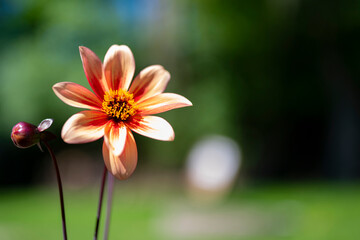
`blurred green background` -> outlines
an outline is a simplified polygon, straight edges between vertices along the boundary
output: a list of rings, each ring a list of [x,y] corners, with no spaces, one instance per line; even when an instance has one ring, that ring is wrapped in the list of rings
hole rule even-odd
[[[10,137],[11,127],[22,120],[36,125],[45,118],[54,118],[54,123],[50,130],[60,137],[51,143],[57,155],[64,180],[70,239],[91,239],[95,218],[98,188],[102,168],[101,141],[80,145],[67,145],[60,138],[61,127],[68,118],[80,110],[62,103],[51,90],[53,84],[63,81],[76,82],[88,88],[77,46],[85,46],[91,49],[102,59],[111,44],[126,44],[132,49],[136,64],[136,74],[149,65],[162,64],[172,75],[166,91],[180,94],[191,100],[194,106],[159,114],[171,123],[176,133],[175,142],[162,142],[135,135],[139,156],[138,168],[128,181],[117,182],[110,239],[352,239],[360,234],[360,183],[360,118],[359,114],[360,44],[360,1],[317,1],[295,0],[232,1],[208,0],[114,0],[94,1],[67,0],[59,1],[33,0],[0,0],[0,125],[0,239],[57,239],[61,238],[60,219],[54,173],[49,156],[35,148],[21,150],[13,146]],[[241,168],[232,190],[223,201],[211,206],[199,206],[191,202],[186,193],[185,168],[186,158],[195,143],[206,136],[215,134],[230,137],[240,146],[242,157]],[[185,222],[202,223],[209,228],[220,223],[212,219],[224,219],[223,225],[227,226],[209,236],[208,231],[196,232],[183,228],[182,216]]]

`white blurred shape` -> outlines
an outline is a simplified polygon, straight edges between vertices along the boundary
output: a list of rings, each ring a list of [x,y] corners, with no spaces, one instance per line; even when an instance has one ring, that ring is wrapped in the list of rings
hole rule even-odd
[[[241,156],[240,150],[236,142],[229,138],[228,137],[215,135],[206,137],[200,141],[194,146],[189,155],[186,167],[188,182],[194,191],[194,188],[203,192],[217,192],[221,195],[224,195],[226,190],[228,190],[234,181],[240,166]]]

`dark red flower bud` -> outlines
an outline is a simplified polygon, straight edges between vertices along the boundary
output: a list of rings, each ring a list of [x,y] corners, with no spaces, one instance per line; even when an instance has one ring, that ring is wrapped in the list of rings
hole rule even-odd
[[[40,140],[47,141],[54,139],[55,137],[56,136],[51,133],[46,131],[45,130],[50,127],[53,121],[52,119],[45,119],[37,126],[34,125],[26,122],[20,122],[13,127],[11,134],[11,138],[15,145],[20,148],[27,148],[32,146],[36,144],[38,144],[41,150],[40,144]]]
[[[40,133],[36,125],[24,122],[20,122],[14,126],[12,130],[11,137],[12,140],[17,147],[22,148],[27,148],[32,146],[36,144],[40,141]]]

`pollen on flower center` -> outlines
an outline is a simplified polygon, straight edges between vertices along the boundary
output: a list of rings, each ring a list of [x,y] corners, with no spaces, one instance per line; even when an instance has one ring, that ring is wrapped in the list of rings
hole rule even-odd
[[[135,115],[137,110],[137,107],[135,103],[133,98],[133,94],[128,93],[128,92],[121,89],[117,90],[112,90],[110,89],[104,96],[104,98],[102,104],[102,111],[106,113],[108,116],[124,121],[129,117]]]

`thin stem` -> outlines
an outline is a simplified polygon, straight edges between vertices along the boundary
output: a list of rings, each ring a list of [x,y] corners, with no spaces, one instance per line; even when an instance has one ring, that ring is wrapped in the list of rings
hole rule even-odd
[[[112,204],[113,195],[114,183],[114,177],[112,174],[108,174],[108,191],[107,206],[106,219],[105,223],[104,236],[104,240],[106,240],[108,239],[110,223],[111,214]]]
[[[63,232],[63,236],[64,240],[67,240],[67,234],[66,227],[65,214],[64,199],[63,195],[62,184],[59,170],[57,162],[54,154],[49,144],[45,141],[43,141],[44,144],[48,150],[51,156],[55,168],[57,181],[60,199],[61,210],[62,222]]]
[[[101,212],[102,202],[103,198],[104,188],[106,180],[107,170],[106,166],[104,166],[103,174],[101,183],[100,192],[98,207],[96,223],[95,229],[94,240],[97,240],[98,234],[99,225]]]

